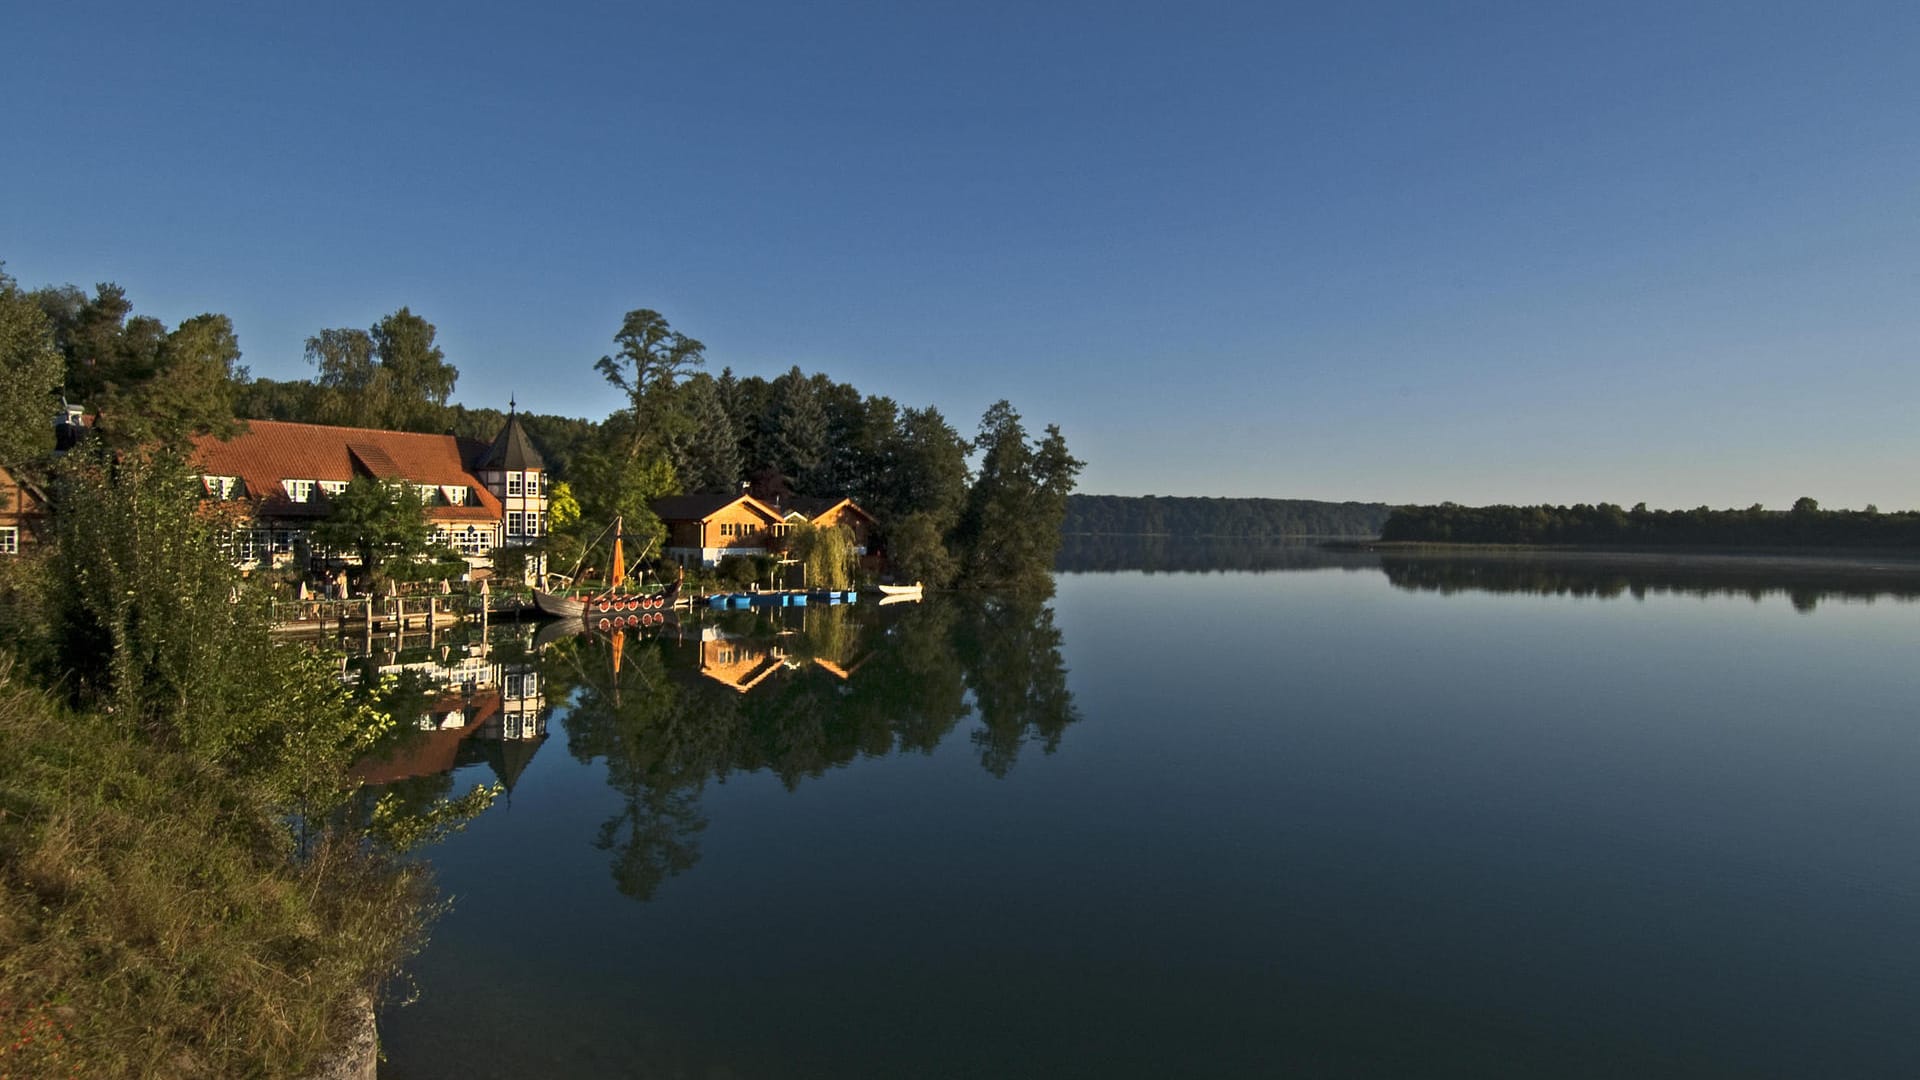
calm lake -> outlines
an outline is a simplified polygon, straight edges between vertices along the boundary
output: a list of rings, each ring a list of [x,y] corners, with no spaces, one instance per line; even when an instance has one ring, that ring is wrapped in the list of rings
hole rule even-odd
[[[1920,577],[1648,560],[1439,560],[1281,550],[1208,556],[1221,572],[1146,573],[1127,565],[1198,570],[1194,557],[1100,549],[1068,555],[1103,572],[1061,573],[1051,601],[1016,605],[932,596],[922,604],[703,617],[623,641],[618,673],[606,638],[501,645],[531,738],[470,738],[383,765],[395,791],[421,799],[506,777],[511,795],[427,854],[454,903],[413,968],[419,1000],[384,1011],[385,1077],[1309,1076],[1915,1076],[1920,1052]]]

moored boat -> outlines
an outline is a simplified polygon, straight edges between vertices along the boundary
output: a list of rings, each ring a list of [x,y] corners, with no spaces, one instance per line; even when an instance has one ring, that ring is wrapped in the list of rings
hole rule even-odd
[[[878,591],[885,597],[920,597],[923,592],[923,583],[916,582],[910,585],[890,585],[882,584],[877,586]]]
[[[536,607],[544,614],[563,619],[580,619],[589,623],[622,621],[639,614],[664,610],[673,606],[684,578],[684,573],[663,590],[644,592],[628,588],[624,554],[622,521],[616,519],[611,568],[605,587],[573,589],[561,592],[535,590],[533,596]]]

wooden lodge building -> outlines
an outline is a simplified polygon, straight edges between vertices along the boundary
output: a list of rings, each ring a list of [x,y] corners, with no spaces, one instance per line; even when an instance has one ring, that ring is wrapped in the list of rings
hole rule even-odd
[[[242,524],[234,533],[234,556],[243,566],[288,565],[308,549],[308,530],[328,513],[330,496],[342,492],[356,477],[412,486],[424,496],[436,540],[460,553],[475,570],[490,567],[493,549],[530,544],[548,530],[546,465],[515,414],[511,414],[493,443],[450,436],[262,420],[247,421],[246,429],[226,441],[207,435],[195,439],[193,455],[207,500],[231,504]]]
[[[853,534],[856,554],[866,559],[872,549],[875,519],[851,499],[811,499],[796,497],[772,504],[746,493],[672,496],[656,500],[650,506],[667,528],[665,554],[684,566],[713,566],[726,556],[765,556],[783,551],[785,538],[800,524],[845,525]]]

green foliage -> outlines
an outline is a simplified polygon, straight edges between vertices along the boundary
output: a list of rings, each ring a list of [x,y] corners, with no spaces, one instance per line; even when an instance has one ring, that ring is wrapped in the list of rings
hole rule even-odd
[[[240,349],[229,318],[207,313],[187,320],[170,333],[158,318],[131,315],[132,305],[119,286],[102,283],[92,298],[72,286],[42,289],[31,294],[52,327],[55,344],[64,357],[67,397],[97,410],[96,430],[120,447],[159,443],[179,450],[195,435],[210,433],[225,436],[236,430],[233,408],[238,385],[247,374],[238,364]]]
[[[58,392],[65,373],[65,358],[55,344],[52,325],[42,309],[4,271],[4,264],[0,262],[0,464],[19,464],[52,449],[52,425],[57,414]]]
[[[693,492],[729,492],[735,489],[741,474],[738,444],[716,381],[705,373],[697,373],[680,387],[678,407],[688,420],[672,450],[673,463],[684,489]]]
[[[323,329],[306,341],[306,358],[317,367],[318,385],[324,392],[306,406],[319,412],[318,416],[282,418],[312,420],[341,425],[413,431],[435,431],[444,426],[446,403],[459,376],[435,342],[436,327],[404,306],[376,322],[372,329],[343,328]]]
[[[68,399],[84,403],[94,403],[109,389],[143,381],[157,365],[167,331],[159,319],[132,315],[132,305],[119,285],[101,282],[92,298],[71,285],[38,289],[32,294],[52,323],[56,344],[66,358]]]
[[[269,638],[266,595],[243,580],[221,549],[223,524],[199,511],[190,469],[172,454],[108,456],[76,452],[61,461],[55,553],[48,565],[49,682],[65,686],[74,706],[98,710],[129,729],[185,751],[255,786],[264,800],[279,806],[318,807],[335,796],[350,761],[391,725],[391,720],[351,700],[326,663],[305,650],[277,648]]]
[[[405,852],[432,845],[459,831],[491,805],[506,789],[500,784],[474,786],[467,794],[453,799],[436,799],[424,807],[409,805],[404,796],[393,792],[383,793],[376,802],[370,816],[368,833],[393,851]]]
[[[704,363],[704,344],[672,329],[663,315],[647,308],[628,311],[614,339],[619,347],[614,355],[603,357],[594,365],[599,374],[628,397],[623,455],[630,460],[665,454],[692,434],[691,420],[676,402],[677,381]]]
[[[195,754],[149,742],[116,718],[60,710],[0,661],[0,864],[0,1026],[11,1033],[35,1021],[50,1036],[34,1045],[0,1046],[0,1074],[20,1076],[302,1076],[340,1045],[357,1003],[419,946],[430,899],[425,875],[343,835],[323,835],[299,858],[275,807]]]
[[[380,320],[371,328],[370,335],[379,364],[387,401],[387,423],[383,425],[403,430],[427,430],[419,425],[435,423],[458,378],[458,371],[445,360],[443,352],[435,343],[436,327],[404,307]]]
[[[983,416],[976,446],[982,453],[980,467],[956,533],[962,549],[962,579],[975,588],[1044,593],[1051,590],[1050,570],[1060,543],[1067,498],[1082,463],[1069,454],[1059,428],[1049,425],[1045,439],[1030,443],[1019,414],[1003,400],[990,407]]]
[[[842,526],[824,526],[800,525],[791,536],[788,553],[804,567],[804,582],[808,588],[842,590],[852,587],[856,558],[854,539],[851,531]]]
[[[946,545],[943,531],[935,514],[923,511],[912,513],[898,520],[887,532],[886,550],[889,564],[896,579],[906,582],[920,582],[939,589],[950,583],[958,572],[958,561]]]
[[[616,442],[612,441],[580,455],[574,465],[573,490],[580,492],[581,529],[600,530],[618,518],[623,521],[625,534],[635,556],[652,542],[656,550],[665,539],[665,527],[649,507],[653,500],[679,491],[671,465],[664,456],[629,457],[622,453]]]
[[[164,339],[156,364],[140,378],[109,385],[96,399],[100,417],[97,427],[121,446],[159,445],[179,450],[187,449],[193,436],[209,433],[225,437],[239,430],[233,419],[237,382],[245,377],[245,370],[237,365],[241,353],[230,320],[225,315],[204,314],[187,320]]]
[[[557,532],[571,531],[581,522],[583,514],[582,508],[569,482],[562,481],[551,484],[548,496],[548,519],[551,530]]]
[[[357,477],[340,493],[329,496],[327,517],[311,529],[312,542],[327,549],[353,552],[360,560],[362,586],[370,587],[375,577],[396,563],[409,562],[429,552],[431,531],[422,494],[406,484],[388,484],[367,477]]]
[[[821,487],[822,471],[829,449],[828,419],[815,385],[796,366],[773,382],[773,394],[765,425],[768,452],[772,455],[768,462],[782,474],[797,492],[827,494]]]

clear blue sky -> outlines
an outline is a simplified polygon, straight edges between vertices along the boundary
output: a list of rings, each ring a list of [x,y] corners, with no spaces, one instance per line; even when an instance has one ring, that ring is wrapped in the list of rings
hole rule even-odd
[[[404,304],[437,323],[465,402],[601,417],[617,400],[591,369],[627,308],[652,307],[708,345],[711,365],[772,376],[794,363],[911,404],[937,404],[966,431],[993,398],[1010,397],[1034,426],[1057,421],[1088,466],[1083,491],[1378,499],[1784,505],[1804,493],[1831,505],[1920,505],[1920,4],[1195,4],[711,4],[15,5],[5,19],[0,255],[23,284],[121,282],[140,309],[172,322],[208,309],[231,314],[255,374],[303,377],[302,341],[323,326],[363,326]]]

